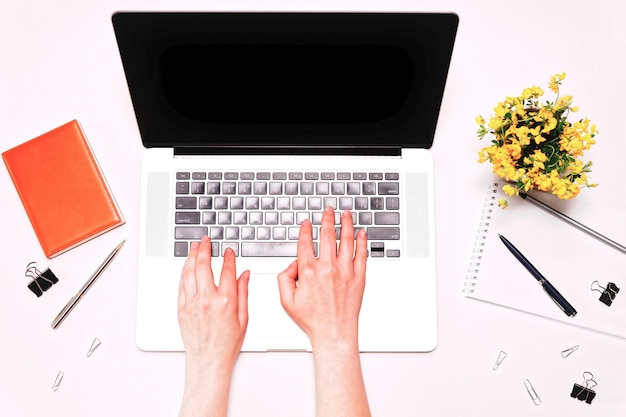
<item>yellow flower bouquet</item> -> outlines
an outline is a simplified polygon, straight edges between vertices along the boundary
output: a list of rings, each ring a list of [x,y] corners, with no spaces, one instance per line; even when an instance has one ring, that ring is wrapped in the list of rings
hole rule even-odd
[[[535,188],[542,191],[550,192],[562,199],[570,199],[578,195],[581,187],[593,187],[598,184],[589,184],[586,174],[590,172],[591,162],[585,163],[578,158],[595,143],[594,137],[598,134],[596,127],[587,117],[571,123],[568,119],[569,114],[579,111],[577,107],[572,105],[573,96],[559,96],[559,88],[566,74],[563,73],[551,76],[549,87],[557,96],[554,101],[539,102],[544,93],[542,89],[535,86],[524,89],[520,97],[507,97],[494,108],[494,113],[487,122],[482,116],[477,116],[476,121],[479,126],[477,133],[479,140],[489,134],[493,136],[492,144],[480,150],[478,162],[489,161],[495,174],[509,183],[502,188],[506,195],[512,197]],[[499,200],[500,207],[506,207],[507,201],[503,199]]]

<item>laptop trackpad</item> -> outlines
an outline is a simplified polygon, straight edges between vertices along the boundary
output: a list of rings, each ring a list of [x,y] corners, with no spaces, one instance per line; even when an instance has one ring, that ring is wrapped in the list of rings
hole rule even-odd
[[[246,339],[277,339],[277,346],[267,346],[266,349],[280,349],[282,345],[278,339],[301,339],[308,344],[308,339],[306,335],[287,314],[281,305],[276,274],[259,274],[252,273],[249,283],[248,305],[249,307],[249,320]],[[254,344],[253,340],[248,341]]]

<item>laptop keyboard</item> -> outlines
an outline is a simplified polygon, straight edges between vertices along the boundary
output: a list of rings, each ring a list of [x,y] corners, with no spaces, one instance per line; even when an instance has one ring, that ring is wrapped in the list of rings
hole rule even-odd
[[[212,241],[212,256],[222,256],[227,248],[232,248],[237,256],[248,257],[296,257],[300,222],[310,220],[313,226],[314,249],[317,255],[320,224],[324,208],[330,206],[335,209],[336,238],[340,236],[340,217],[342,211],[349,210],[352,214],[355,233],[364,228],[368,234],[369,256],[374,257],[400,258],[400,194],[399,173],[395,172],[238,172],[177,172],[175,186],[174,257],[187,257],[190,242],[199,240],[206,234]]]

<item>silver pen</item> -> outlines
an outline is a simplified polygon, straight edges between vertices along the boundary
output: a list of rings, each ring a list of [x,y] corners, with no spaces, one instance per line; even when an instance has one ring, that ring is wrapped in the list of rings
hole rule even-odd
[[[123,240],[107,257],[83,286],[75,296],[71,298],[65,306],[52,322],[51,327],[56,330],[60,324],[61,324],[95,282],[97,279],[109,265],[119,252],[126,240]]]
[[[569,224],[602,242],[625,254],[626,254],[626,247],[608,238],[588,227],[560,212],[544,203],[527,194],[519,193],[520,197],[530,202]]]

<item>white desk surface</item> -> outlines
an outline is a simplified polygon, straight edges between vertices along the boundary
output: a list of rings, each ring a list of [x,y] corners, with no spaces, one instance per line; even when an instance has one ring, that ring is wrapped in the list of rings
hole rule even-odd
[[[51,261],[44,257],[5,168],[0,169],[1,210],[0,239],[0,416],[176,416],[183,388],[183,353],[141,353],[134,342],[140,156],[142,149],[110,19],[115,10],[223,10],[456,11],[461,19],[435,140],[438,275],[439,347],[430,354],[363,354],[362,363],[372,412],[379,416],[596,416],[625,415],[626,341],[465,298],[461,292],[485,187],[493,179],[488,166],[476,163],[477,151],[484,145],[475,138],[475,115],[489,115],[495,103],[533,84],[546,88],[550,74],[567,71],[563,89],[599,127],[598,143],[587,157],[595,162],[592,178],[600,187],[583,195],[569,206],[571,215],[603,227],[613,239],[626,243],[625,219],[603,219],[601,207],[592,204],[596,192],[617,204],[624,204],[623,156],[625,152],[623,105],[626,89],[623,73],[626,63],[626,4],[622,1],[527,1],[508,5],[496,0],[386,1],[230,1],[64,1],[0,0],[0,150],[5,150],[75,118],[81,122],[128,223]],[[243,353],[237,363],[232,386],[230,412],[232,416],[314,416],[313,358],[305,353]],[[50,330],[50,321],[121,238],[128,239],[123,251],[59,330]],[[25,265],[32,260],[51,268],[63,279],[39,300],[26,290]],[[584,370],[595,373],[597,397],[591,406],[569,397],[573,383],[581,383]],[[543,402],[534,406],[522,383],[529,378]],[[561,350],[577,344],[581,348],[566,360],[560,357]],[[509,354],[497,371],[491,370],[501,349]],[[95,337],[103,343],[89,359],[85,355]],[[59,370],[65,374],[59,389],[53,393],[52,386]]]

